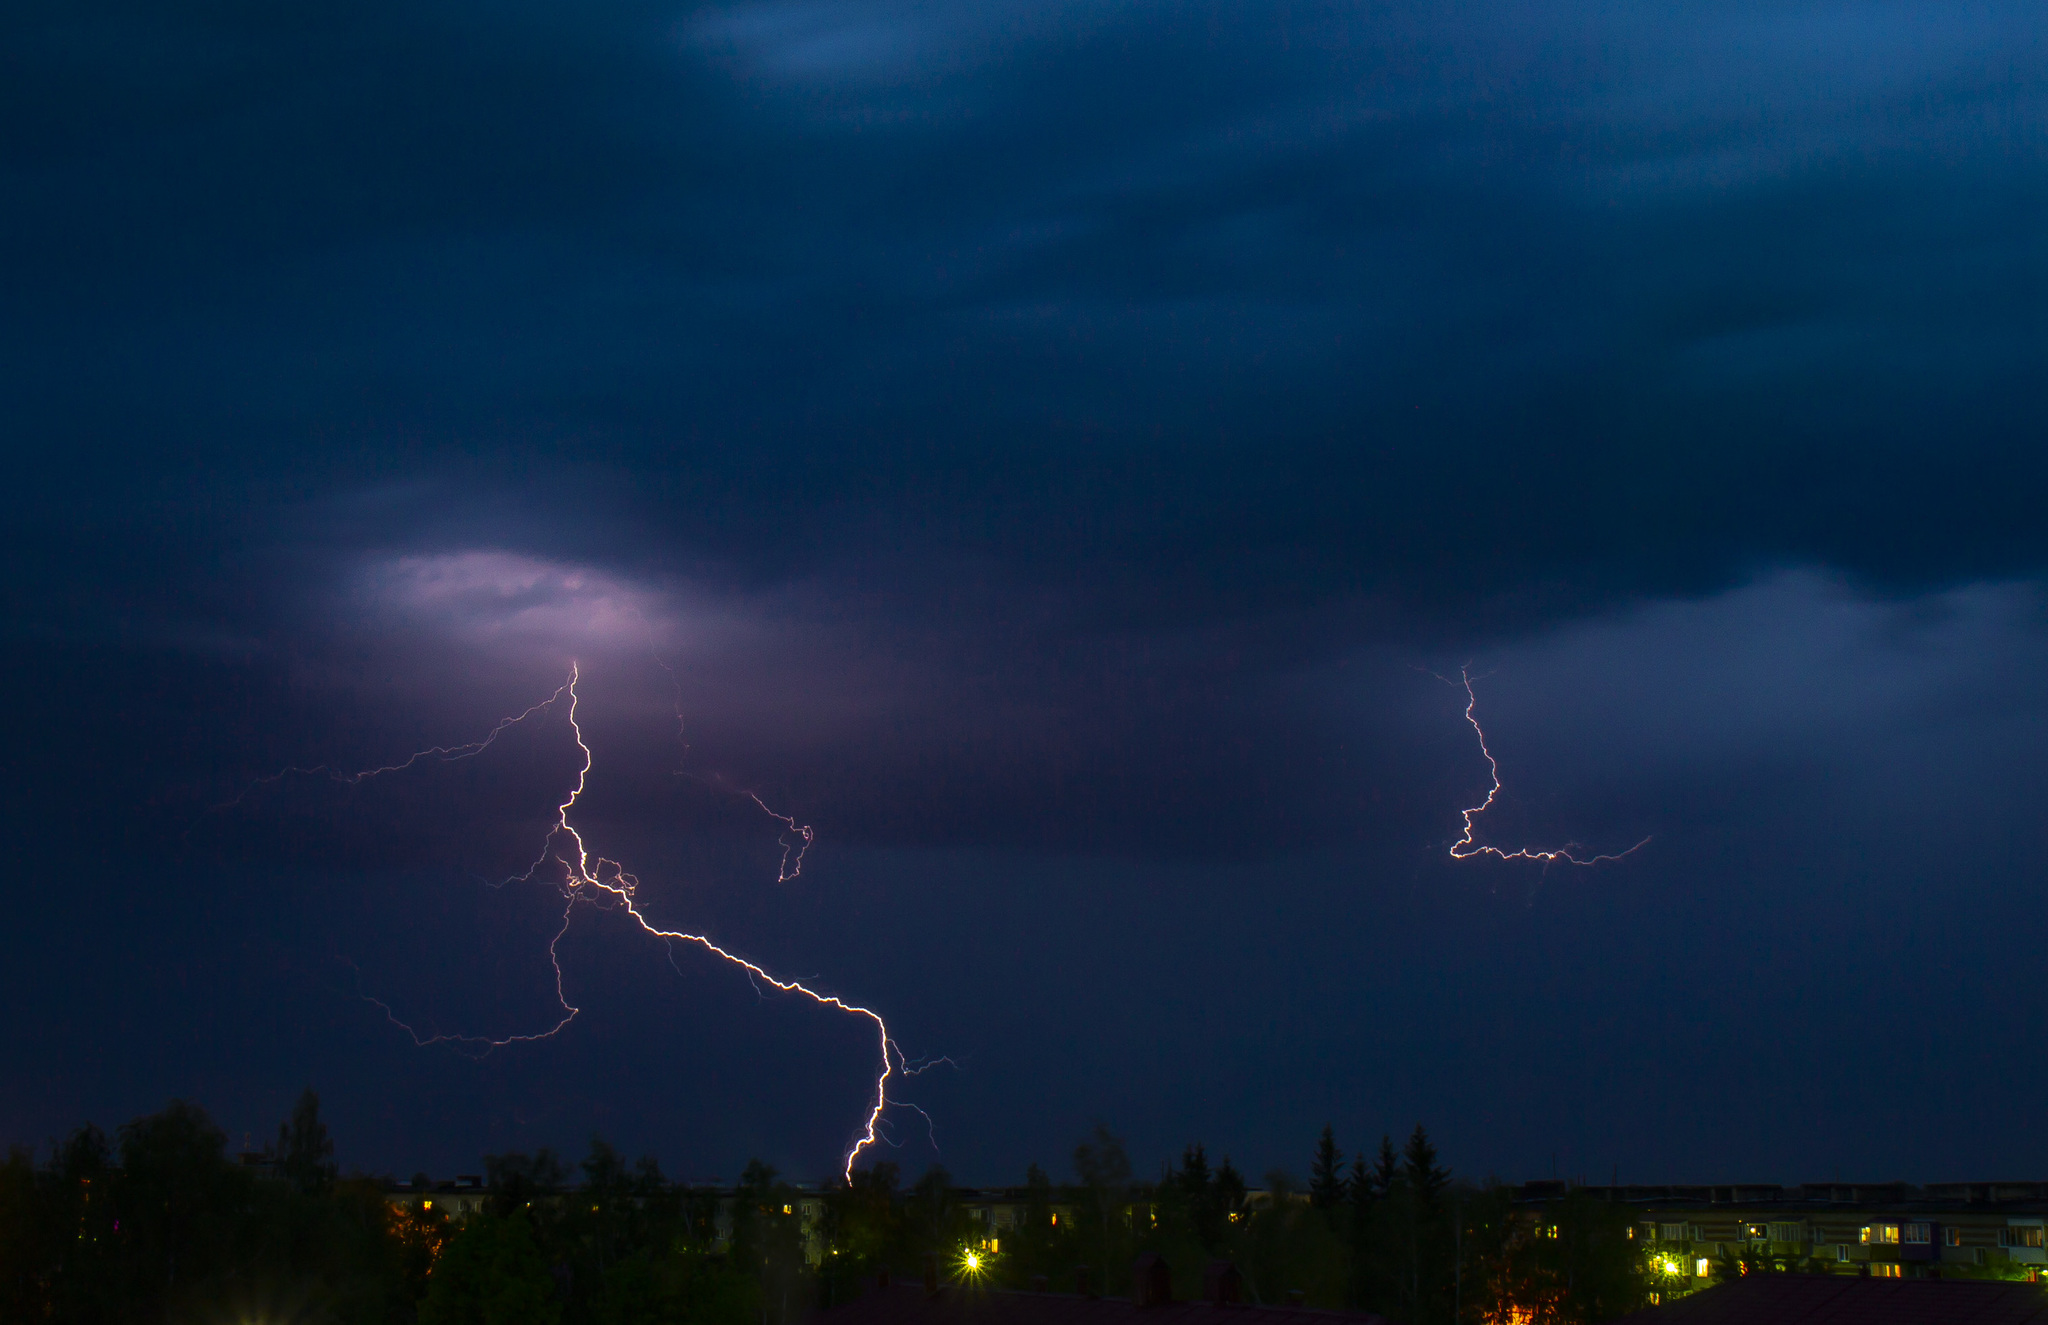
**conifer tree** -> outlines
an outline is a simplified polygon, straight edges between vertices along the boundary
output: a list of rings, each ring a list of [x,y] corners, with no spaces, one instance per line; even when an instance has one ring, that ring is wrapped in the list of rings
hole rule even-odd
[[[1399,1173],[1399,1163],[1389,1135],[1384,1134],[1372,1176],[1374,1195],[1383,1198],[1390,1194],[1395,1180]]]
[[[1346,1200],[1348,1208],[1348,1241],[1347,1306],[1356,1310],[1368,1309],[1373,1293],[1372,1233],[1377,1195],[1372,1172],[1362,1154],[1353,1159],[1346,1187]]]
[[[1197,1143],[1185,1147],[1180,1169],[1171,1179],[1185,1205],[1190,1222],[1205,1251],[1213,1255],[1222,1245],[1228,1222],[1228,1213],[1219,1197],[1215,1180],[1207,1161],[1204,1147]]]
[[[1190,1200],[1197,1200],[1207,1196],[1210,1187],[1211,1173],[1206,1159],[1205,1148],[1199,1143],[1192,1143],[1184,1149],[1178,1180]]]
[[[1214,1179],[1217,1201],[1227,1220],[1244,1213],[1247,1187],[1244,1179],[1227,1154],[1216,1171]]]
[[[1334,1210],[1344,1194],[1345,1181],[1342,1166],[1343,1154],[1336,1144],[1332,1127],[1326,1124],[1321,1133],[1312,1164],[1310,1191],[1311,1204],[1317,1209]]]
[[[1449,1182],[1449,1171],[1436,1164],[1436,1151],[1422,1125],[1418,1123],[1404,1148],[1402,1169],[1403,1175],[1414,1192],[1419,1204],[1427,1209]]]

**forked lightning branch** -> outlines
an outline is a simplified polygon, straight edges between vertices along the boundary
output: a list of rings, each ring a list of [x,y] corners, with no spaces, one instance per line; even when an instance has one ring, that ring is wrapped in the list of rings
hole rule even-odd
[[[421,1046],[445,1043],[482,1051],[550,1038],[564,1030],[581,1010],[567,1000],[559,946],[582,905],[626,914],[645,933],[668,945],[691,944],[781,991],[798,995],[869,1023],[876,1038],[878,1065],[863,1127],[844,1158],[843,1170],[848,1179],[861,1153],[882,1139],[883,1113],[893,1104],[917,1107],[889,1097],[891,1078],[915,1074],[945,1059],[910,1064],[877,1011],[813,989],[798,980],[783,979],[699,933],[657,927],[639,908],[639,880],[618,862],[593,853],[571,818],[587,787],[595,759],[578,722],[580,668],[572,663],[568,679],[549,698],[499,722],[484,739],[463,745],[430,747],[395,763],[346,775],[327,766],[288,769],[263,781],[274,781],[289,774],[324,775],[349,785],[432,761],[444,762],[472,758],[486,751],[503,732],[537,715],[561,707],[581,758],[572,789],[558,805],[532,865],[508,882],[544,882],[559,888],[564,904],[560,924],[548,946],[561,1016],[553,1026],[541,1031],[498,1038],[444,1034],[421,1036],[379,999],[369,999]],[[784,854],[777,881],[794,879],[813,836],[812,829],[774,811],[749,793],[759,808],[785,825]]]

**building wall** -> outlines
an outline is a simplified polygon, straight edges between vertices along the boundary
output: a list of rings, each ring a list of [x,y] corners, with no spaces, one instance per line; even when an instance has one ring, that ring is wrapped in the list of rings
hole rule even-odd
[[[1598,1189],[1636,1208],[1640,1237],[1699,1274],[1701,1262],[1749,1249],[1785,1259],[1814,1260],[1840,1273],[1886,1272],[1919,1273],[1941,1265],[1963,1268],[2048,1266],[2048,1201],[1943,1200],[1892,1192],[1906,1199],[1814,1201],[1796,1189],[1768,1199],[1723,1202],[1686,1195],[1658,1197],[1620,1189]],[[1980,1184],[1979,1190],[2032,1186]]]

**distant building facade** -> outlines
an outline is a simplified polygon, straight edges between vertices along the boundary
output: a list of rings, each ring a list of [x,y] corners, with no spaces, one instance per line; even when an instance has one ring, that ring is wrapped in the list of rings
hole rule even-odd
[[[1949,1267],[2024,1269],[2036,1278],[2048,1267],[2048,1182],[1979,1182],[1913,1186],[1906,1184],[1844,1184],[1579,1187],[1580,1194],[1627,1204],[1634,1213],[1638,1235],[1671,1266],[1704,1280],[1723,1257],[1750,1254],[1801,1261],[1804,1268],[1878,1277],[1916,1277]],[[1566,1183],[1528,1183],[1519,1188],[1518,1202],[1533,1205],[1565,1195]]]
[[[1838,1274],[1917,1278],[1947,1267],[1991,1268],[2048,1278],[2048,1181],[1932,1184],[1775,1184],[1574,1186],[1559,1182],[1531,1182],[1516,1188],[1515,1204],[1532,1211],[1571,1192],[1629,1206],[1635,1234],[1669,1273],[1705,1281],[1724,1258],[1763,1255]],[[995,1253],[1025,1221],[1032,1194],[1025,1188],[955,1188],[951,1198],[967,1214],[972,1237],[983,1251]],[[482,1209],[492,1194],[479,1175],[432,1182],[422,1175],[409,1182],[386,1182],[386,1198],[393,1206],[438,1210],[458,1219]],[[816,1187],[798,1186],[786,1212],[800,1217],[808,1260],[815,1265],[823,1258],[824,1193]],[[717,1224],[720,1240],[731,1237],[733,1189],[714,1187],[719,1203]],[[1139,1201],[1127,1209],[1133,1226],[1150,1226],[1155,1207]],[[1272,1195],[1255,1189],[1246,1193],[1247,1210],[1271,1205]],[[1050,1213],[1057,1224],[1073,1218],[1073,1209],[1055,1199]]]
[[[458,1175],[452,1180],[433,1181],[421,1174],[410,1181],[385,1182],[386,1203],[395,1208],[412,1208],[424,1211],[439,1211],[451,1218],[462,1218],[481,1210],[492,1193],[481,1175]]]

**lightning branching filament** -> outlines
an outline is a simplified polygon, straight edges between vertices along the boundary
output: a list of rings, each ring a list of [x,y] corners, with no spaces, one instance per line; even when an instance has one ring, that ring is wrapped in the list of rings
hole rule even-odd
[[[328,768],[290,769],[262,781],[274,781],[289,774],[323,774],[350,786],[381,774],[402,771],[428,759],[453,760],[480,755],[505,730],[567,699],[565,717],[582,759],[572,788],[558,806],[533,864],[505,883],[545,881],[559,888],[565,903],[561,924],[548,946],[561,1018],[545,1031],[494,1038],[453,1034],[421,1035],[378,999],[364,995],[420,1046],[444,1044],[479,1057],[495,1048],[550,1038],[565,1029],[581,1011],[567,1000],[558,948],[580,904],[625,914],[646,933],[667,945],[672,966],[675,944],[692,945],[743,970],[749,978],[869,1022],[876,1037],[879,1065],[863,1126],[844,1158],[843,1170],[848,1179],[861,1152],[885,1140],[882,1131],[884,1112],[892,1104],[916,1106],[889,1096],[891,1077],[916,1075],[948,1059],[908,1060],[881,1015],[872,1009],[818,991],[797,980],[780,978],[752,961],[719,945],[706,935],[658,927],[642,913],[637,896],[639,880],[618,863],[592,853],[570,818],[586,790],[594,759],[577,720],[579,668],[572,664],[568,680],[548,699],[502,721],[480,742],[423,750],[398,763],[345,775]],[[815,836],[811,827],[772,810],[750,793],[759,808],[785,825],[778,882],[792,880],[800,873],[804,854]]]
[[[354,786],[379,775],[406,771],[423,762],[453,762],[473,757],[490,748],[501,734],[536,714],[550,708],[568,688],[566,684],[547,699],[531,706],[521,713],[503,718],[482,740],[451,746],[436,746],[417,751],[398,763],[348,773],[325,764],[308,767],[292,766],[256,779],[232,800],[215,808],[228,809],[240,804],[254,788],[274,784],[292,776],[323,776],[341,785]]]
[[[1501,860],[1527,860],[1588,866],[1619,860],[1638,850],[1651,839],[1646,837],[1624,851],[1583,857],[1573,854],[1578,844],[1568,843],[1561,848],[1546,850],[1524,847],[1511,851],[1476,842],[1476,820],[1494,805],[1503,788],[1497,761],[1488,747],[1485,734],[1476,717],[1476,696],[1468,669],[1461,669],[1459,680],[1469,699],[1463,714],[1477,737],[1482,754],[1489,766],[1491,785],[1485,798],[1480,804],[1462,811],[1463,834],[1450,848],[1449,855],[1460,860],[1487,854]]]
[[[411,1025],[399,1018],[388,1003],[365,993],[363,998],[384,1012],[387,1020],[407,1033],[418,1047],[445,1044],[472,1057],[481,1058],[491,1050],[516,1043],[534,1042],[552,1037],[574,1020],[581,1010],[567,1001],[558,949],[559,942],[567,934],[578,898],[572,894],[566,899],[561,922],[547,947],[555,977],[556,998],[563,1014],[555,1024],[545,1031],[495,1038],[442,1033],[423,1036]]]
[[[787,831],[778,837],[778,842],[784,851],[778,869],[777,883],[787,882],[800,876],[805,856],[814,839],[814,829],[808,825],[799,825],[794,817],[778,813],[766,805],[758,794],[749,792],[749,797],[768,816],[783,823]]]

